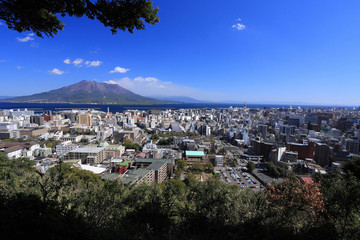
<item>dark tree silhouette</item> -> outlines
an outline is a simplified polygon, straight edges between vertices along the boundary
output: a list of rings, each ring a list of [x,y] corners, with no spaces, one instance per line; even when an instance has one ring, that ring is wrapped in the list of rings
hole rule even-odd
[[[153,8],[152,1],[146,0],[65,0],[0,0],[0,19],[4,20],[9,28],[19,32],[32,31],[39,37],[47,36],[52,37],[64,28],[64,25],[58,17],[72,16],[79,17],[85,16],[91,19],[97,19],[106,27],[110,27],[113,34],[117,33],[118,30],[128,30],[131,34],[135,29],[140,30],[145,29],[144,21],[151,24],[159,23],[158,8]]]

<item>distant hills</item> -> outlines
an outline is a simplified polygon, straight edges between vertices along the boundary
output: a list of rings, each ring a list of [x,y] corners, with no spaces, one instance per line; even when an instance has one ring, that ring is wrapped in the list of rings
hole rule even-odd
[[[0,96],[0,99],[4,99],[13,98],[15,96]]]
[[[62,88],[28,96],[15,97],[11,98],[1,99],[2,102],[11,102],[44,103],[66,103],[89,104],[120,104],[118,105],[133,104],[143,105],[152,104],[169,104],[180,103],[175,101],[161,100],[142,96],[134,93],[116,84],[100,83],[93,81],[88,81],[84,80],[79,82]]]
[[[165,101],[170,101],[182,103],[206,103],[208,102],[204,101],[188,97],[184,96],[151,96],[151,98],[153,98]]]

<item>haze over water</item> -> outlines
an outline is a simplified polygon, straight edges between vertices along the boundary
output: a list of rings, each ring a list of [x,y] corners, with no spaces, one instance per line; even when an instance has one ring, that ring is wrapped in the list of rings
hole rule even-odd
[[[129,109],[148,110],[153,109],[174,109],[201,108],[228,108],[231,106],[241,108],[245,106],[242,104],[227,104],[205,103],[195,103],[173,104],[149,105],[110,105],[88,104],[79,104],[57,103],[22,103],[0,102],[0,109],[33,109],[37,112],[41,112],[44,110],[50,110],[55,111],[77,109],[94,109],[106,112],[108,107],[110,112],[114,113],[118,112],[122,112]],[[247,108],[262,108],[266,107],[279,108],[289,108],[290,105],[280,104],[247,104]],[[293,107],[316,107],[318,106],[312,105],[291,105]],[[317,107],[329,108],[334,106],[319,106]],[[354,107],[348,106],[344,106],[342,107],[350,109]],[[336,106],[336,108],[340,108],[341,106]]]

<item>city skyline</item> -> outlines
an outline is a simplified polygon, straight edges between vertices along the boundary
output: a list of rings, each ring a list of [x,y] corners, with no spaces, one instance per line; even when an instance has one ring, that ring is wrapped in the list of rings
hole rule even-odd
[[[20,34],[7,28],[4,22],[0,21],[0,34],[2,41],[0,48],[0,69],[3,81],[0,95],[9,96],[22,96],[52,90],[84,80],[93,80],[100,82],[116,83],[136,93],[146,96],[185,96],[208,101],[231,101],[255,103],[301,103],[325,105],[359,105],[360,97],[357,93],[360,86],[357,80],[360,74],[357,64],[360,54],[359,40],[360,32],[360,17],[357,13],[360,3],[351,0],[341,5],[334,1],[291,1],[277,1],[270,3],[255,1],[229,1],[225,4],[215,1],[183,1],[181,6],[178,2],[154,1],[154,6],[159,6],[160,22],[154,25],[146,25],[146,30],[133,33],[121,32],[112,36],[110,29],[103,27],[100,23],[83,18],[64,18],[65,28],[53,38],[38,38],[30,32]]]

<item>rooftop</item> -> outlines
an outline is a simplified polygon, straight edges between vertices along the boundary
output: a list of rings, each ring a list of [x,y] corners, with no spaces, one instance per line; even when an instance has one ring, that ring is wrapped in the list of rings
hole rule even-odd
[[[310,177],[301,177],[301,178],[304,182],[304,183],[308,184],[312,184],[313,183],[313,179]]]
[[[162,161],[157,161],[150,164],[147,168],[147,169],[151,169],[157,171],[155,170],[159,170],[165,163],[166,165],[166,161],[164,160]]]
[[[24,149],[20,146],[13,146],[8,148],[7,148],[3,150],[3,152],[8,153],[14,152],[20,150]]]
[[[132,163],[132,161],[128,160],[126,160],[122,162],[117,162],[116,165],[118,165],[125,166]]]
[[[121,178],[121,179],[124,183],[125,184],[131,184],[141,179],[146,176],[149,172],[154,171],[149,169],[143,168],[132,171],[129,171],[122,175]]]
[[[120,177],[120,174],[114,173],[106,173],[102,175],[101,178],[103,180],[109,180],[111,181],[116,179]]]
[[[105,149],[105,147],[99,147],[95,148],[80,148],[74,149],[69,152],[73,153],[98,153]]]
[[[204,152],[202,151],[185,151],[186,156],[196,156],[201,157],[205,156]]]
[[[166,159],[150,158],[140,158],[136,159],[136,162],[143,163],[151,163],[159,161],[165,161],[166,163],[170,163],[170,164],[174,162],[172,159]]]

